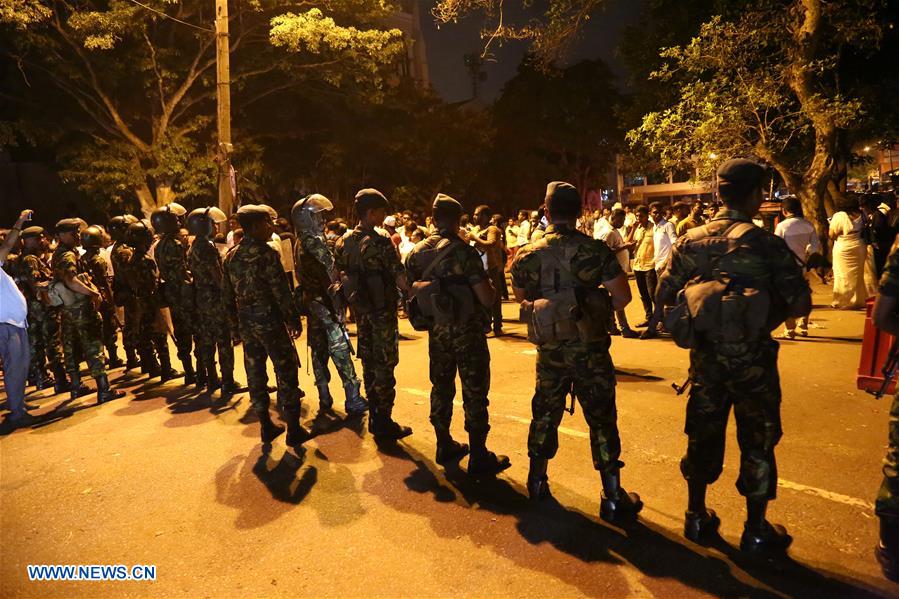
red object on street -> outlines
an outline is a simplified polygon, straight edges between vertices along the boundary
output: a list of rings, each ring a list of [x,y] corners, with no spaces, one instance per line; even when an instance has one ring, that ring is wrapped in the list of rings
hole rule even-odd
[[[894,337],[876,328],[873,323],[872,317],[874,298],[869,298],[866,303],[866,314],[861,355],[857,377],[857,389],[871,391],[878,391],[884,382],[882,370],[888,356]],[[891,395],[895,393],[896,381],[894,380],[886,391],[886,395]]]

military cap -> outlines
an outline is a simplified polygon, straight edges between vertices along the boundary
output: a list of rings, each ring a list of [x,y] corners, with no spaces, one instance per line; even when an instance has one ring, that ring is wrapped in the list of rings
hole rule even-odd
[[[463,207],[458,201],[451,197],[442,193],[438,193],[432,205],[433,211],[435,216],[457,216],[461,215],[463,211]]]
[[[357,192],[355,196],[354,206],[357,214],[361,216],[370,210],[388,206],[388,199],[379,191],[372,188],[365,188]]]
[[[545,200],[545,207],[555,216],[559,216],[564,218],[579,214],[581,209],[581,198],[579,193],[575,187],[569,183],[560,181],[554,181],[547,185]]]
[[[77,218],[66,218],[57,222],[55,229],[56,233],[78,233],[83,228],[87,226],[87,224],[83,219]]]
[[[22,239],[26,239],[39,237],[44,234],[44,229],[39,226],[31,226],[22,230],[20,237]]]
[[[719,188],[731,185],[746,189],[752,189],[762,184],[766,176],[766,169],[761,165],[753,161],[746,159],[733,159],[725,162],[718,168],[717,175]]]
[[[246,228],[255,223],[260,222],[265,219],[271,219],[271,213],[267,207],[253,204],[248,204],[240,207],[237,212],[237,216],[241,227]]]

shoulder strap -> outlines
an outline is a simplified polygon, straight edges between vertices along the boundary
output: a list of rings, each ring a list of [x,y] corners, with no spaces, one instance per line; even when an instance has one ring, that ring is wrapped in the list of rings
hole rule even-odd
[[[449,250],[453,248],[455,244],[450,238],[444,238],[436,247],[437,252],[435,256],[427,267],[422,273],[421,280],[427,280],[438,264],[449,254]],[[442,241],[446,241],[447,243],[441,247]]]
[[[540,281],[541,293],[545,296],[572,289],[576,286],[571,275],[571,261],[578,247],[560,243],[551,248],[544,237],[534,244],[536,248],[546,250],[541,253],[541,270]]]

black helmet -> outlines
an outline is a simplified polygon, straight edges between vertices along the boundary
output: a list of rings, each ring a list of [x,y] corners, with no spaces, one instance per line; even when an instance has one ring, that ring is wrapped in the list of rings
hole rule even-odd
[[[103,232],[99,226],[93,225],[81,231],[81,243],[84,248],[94,248],[98,249],[103,247]]]
[[[209,207],[207,208],[199,208],[192,211],[187,218],[187,226],[189,233],[198,237],[207,238],[211,236],[215,231],[215,224],[228,220],[226,216],[221,210],[216,207]]]
[[[180,227],[178,216],[175,212],[169,210],[166,207],[157,209],[151,214],[151,223],[154,230],[160,235],[177,233]]]
[[[153,232],[142,220],[136,223],[130,224],[127,229],[126,240],[128,244],[136,249],[148,250],[152,244],[153,240]]]

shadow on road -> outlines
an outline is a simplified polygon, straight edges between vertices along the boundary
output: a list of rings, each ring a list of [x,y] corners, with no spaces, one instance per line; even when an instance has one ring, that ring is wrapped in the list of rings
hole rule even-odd
[[[565,507],[553,499],[537,504],[531,503],[521,485],[502,479],[476,483],[458,468],[440,472],[423,456],[407,447],[397,447],[380,471],[367,476],[362,488],[399,511],[427,517],[436,533],[443,538],[470,537],[475,544],[490,547],[492,551],[524,568],[547,573],[593,597],[644,592],[653,595],[671,595],[671,580],[717,596],[753,596],[878,597],[877,592],[863,583],[834,573],[818,571],[787,558],[772,563],[753,561],[722,540],[719,545],[708,549],[695,545],[656,525],[640,521],[626,528],[617,528],[600,522],[598,517]],[[586,563],[629,564],[641,572],[639,576],[628,575],[626,570],[614,570],[616,579],[595,572],[576,567],[571,558]],[[408,499],[410,490],[419,495],[432,495],[434,503]],[[551,545],[557,552],[549,553],[540,546]],[[405,461],[413,463],[416,469],[409,473]]]

